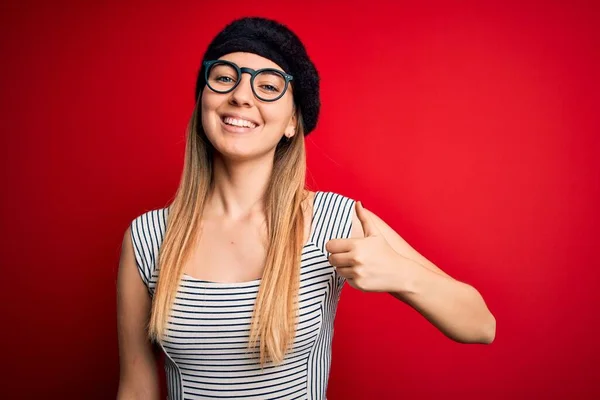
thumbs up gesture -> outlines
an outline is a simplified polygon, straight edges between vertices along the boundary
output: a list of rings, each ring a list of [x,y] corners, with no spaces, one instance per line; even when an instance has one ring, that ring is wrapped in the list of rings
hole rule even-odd
[[[398,289],[398,279],[401,279],[402,266],[405,262],[408,267],[409,260],[402,256],[392,248],[365,210],[360,202],[355,202],[355,208],[357,216],[361,223],[364,233],[364,238],[333,239],[327,242],[326,249],[330,253],[329,260],[330,264],[335,267],[340,275],[344,277],[351,286],[362,291],[373,292],[392,292]]]

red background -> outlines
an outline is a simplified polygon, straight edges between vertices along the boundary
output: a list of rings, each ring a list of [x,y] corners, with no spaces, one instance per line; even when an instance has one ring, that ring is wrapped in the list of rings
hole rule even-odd
[[[370,2],[186,2],[12,1],[1,5],[0,119],[2,128],[1,283],[3,364],[1,398],[114,398],[118,382],[115,282],[122,235],[132,219],[147,210],[164,206],[174,194],[182,169],[185,128],[193,106],[193,87],[201,56],[212,36],[234,17],[246,15],[270,16],[288,24],[302,37],[321,74],[323,107],[318,129],[308,137],[309,182],[314,189],[336,191],[364,202],[418,250],[451,275],[478,287],[497,319],[497,337],[491,346],[458,344],[447,339],[415,311],[386,294],[367,294],[345,287],[337,316],[329,399],[457,398],[472,399],[535,398],[591,398],[599,395],[598,261],[599,183],[599,7],[592,2],[430,3]]]

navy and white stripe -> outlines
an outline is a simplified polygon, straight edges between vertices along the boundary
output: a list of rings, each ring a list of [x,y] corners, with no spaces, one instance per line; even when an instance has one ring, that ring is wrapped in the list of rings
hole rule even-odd
[[[334,318],[344,280],[329,263],[325,245],[329,239],[350,237],[354,200],[333,192],[315,192],[311,234],[301,253],[300,312],[293,349],[279,366],[268,364],[261,370],[256,352],[248,349],[251,316],[261,280],[238,283],[221,283],[202,281],[187,275],[183,276],[167,326],[168,333],[161,346],[166,355],[165,362],[169,399],[324,399],[330,370]],[[165,232],[168,209],[164,208],[143,213],[132,222],[131,229],[135,256],[140,274],[152,296],[155,290],[158,272],[155,268],[159,247]]]

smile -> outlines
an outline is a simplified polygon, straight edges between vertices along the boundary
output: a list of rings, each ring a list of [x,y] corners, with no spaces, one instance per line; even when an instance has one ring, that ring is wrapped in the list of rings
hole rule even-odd
[[[257,126],[258,125],[253,122],[248,120],[230,117],[223,117],[222,120],[226,125],[243,128],[248,128],[253,129],[257,127]]]

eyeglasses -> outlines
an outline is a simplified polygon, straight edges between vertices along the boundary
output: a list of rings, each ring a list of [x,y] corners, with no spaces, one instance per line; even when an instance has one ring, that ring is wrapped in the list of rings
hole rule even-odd
[[[205,80],[209,88],[215,92],[224,94],[232,91],[240,84],[242,73],[248,73],[251,77],[250,82],[253,93],[257,99],[267,102],[272,102],[281,98],[287,90],[290,82],[293,80],[293,76],[274,68],[267,68],[256,70],[244,67],[240,67],[232,62],[224,60],[213,60],[203,62],[205,69]]]

